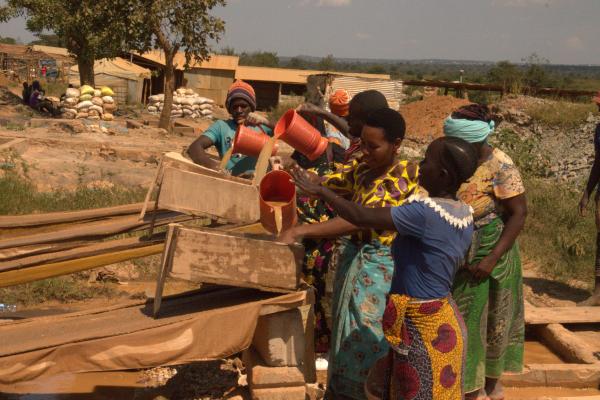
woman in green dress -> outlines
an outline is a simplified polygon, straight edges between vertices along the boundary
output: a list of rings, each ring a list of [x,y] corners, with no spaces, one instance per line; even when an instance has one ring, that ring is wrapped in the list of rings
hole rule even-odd
[[[486,138],[494,131],[494,123],[486,106],[471,104],[458,109],[445,121],[444,132],[446,136],[458,137],[472,143],[479,152],[479,166],[472,178],[462,185],[457,196],[474,209],[475,232],[467,265],[456,274],[453,290],[453,296],[464,318],[468,331],[466,367],[464,381],[466,398],[500,400],[505,397],[499,379],[504,372],[518,373],[522,371],[524,342],[524,307],[521,262],[516,240],[525,223],[527,211],[524,185],[518,170],[510,158],[502,151],[489,145]]]

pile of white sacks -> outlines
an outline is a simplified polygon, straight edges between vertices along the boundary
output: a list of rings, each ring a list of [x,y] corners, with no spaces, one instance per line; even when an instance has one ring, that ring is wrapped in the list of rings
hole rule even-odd
[[[179,88],[173,94],[173,105],[171,113],[172,118],[188,117],[189,118],[212,118],[214,101],[210,99],[200,96],[191,89]],[[157,114],[162,111],[164,103],[164,94],[162,94],[149,96],[149,104],[147,108],[148,112]]]
[[[114,93],[109,87],[103,87],[99,89],[95,89],[87,85],[83,85],[80,89],[72,88],[67,89],[65,98],[61,104],[61,110],[64,118],[112,121],[114,118],[113,113],[117,108],[116,103],[113,97]]]

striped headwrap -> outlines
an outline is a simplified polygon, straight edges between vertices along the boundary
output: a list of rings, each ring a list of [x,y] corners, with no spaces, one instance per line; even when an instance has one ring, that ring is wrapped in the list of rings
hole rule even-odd
[[[235,99],[242,99],[248,102],[250,106],[252,111],[256,111],[256,96],[253,87],[249,84],[241,80],[236,80],[230,87],[227,93],[226,102],[225,104],[228,111],[231,104]]]
[[[343,89],[338,89],[330,96],[329,101],[329,107],[332,113],[337,115],[341,117],[346,117],[349,113],[349,107],[350,97],[347,91]]]

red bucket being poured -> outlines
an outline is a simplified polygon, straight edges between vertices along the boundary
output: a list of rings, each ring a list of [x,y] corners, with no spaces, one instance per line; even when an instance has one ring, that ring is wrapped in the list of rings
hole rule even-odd
[[[270,138],[268,135],[263,132],[258,132],[244,125],[239,125],[234,138],[232,148],[232,154],[242,154],[247,156],[258,157],[261,151]],[[275,143],[271,156],[276,155],[278,147],[277,143]]]
[[[327,138],[321,136],[319,131],[292,109],[287,111],[280,119],[277,123],[274,131],[275,137],[282,140],[306,156],[309,160],[314,161],[324,153],[327,148],[328,142]]]
[[[287,172],[280,170],[273,170],[265,175],[261,181],[259,186],[260,208],[260,222],[265,229],[272,233],[277,234],[294,226],[297,220],[296,201],[296,191],[295,184],[291,182],[292,177]]]

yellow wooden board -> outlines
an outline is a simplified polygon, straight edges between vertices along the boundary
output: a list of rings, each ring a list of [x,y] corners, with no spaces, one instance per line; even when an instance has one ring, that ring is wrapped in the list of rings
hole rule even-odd
[[[13,270],[0,273],[0,287],[6,287],[73,273],[129,260],[161,253],[165,244],[156,244],[150,246],[127,250],[125,250],[94,256],[60,262],[46,264],[21,270]]]

